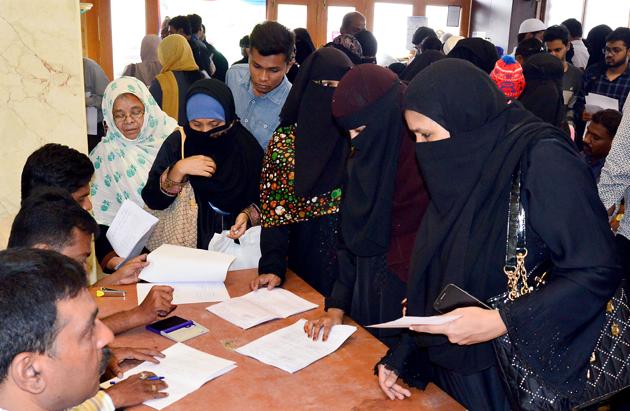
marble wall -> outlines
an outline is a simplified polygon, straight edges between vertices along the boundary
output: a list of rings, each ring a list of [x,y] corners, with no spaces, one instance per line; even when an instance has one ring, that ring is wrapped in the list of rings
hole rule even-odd
[[[83,152],[87,151],[79,3],[77,0],[0,0],[0,248],[4,245],[7,227],[19,208],[20,198],[20,174],[25,160],[32,151],[44,144],[54,142],[71,146]]]

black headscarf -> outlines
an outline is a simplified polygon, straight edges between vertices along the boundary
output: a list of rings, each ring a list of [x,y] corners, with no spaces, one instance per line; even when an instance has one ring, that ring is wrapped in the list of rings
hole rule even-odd
[[[303,64],[307,57],[311,55],[316,49],[309,34],[307,30],[303,28],[296,28],[294,31],[295,35],[295,39],[296,53],[295,60],[300,67]]]
[[[376,63],[376,56],[378,48],[378,43],[375,37],[370,31],[366,30],[362,30],[354,35],[357,40],[361,45],[362,51],[362,63]]]
[[[401,103],[404,87],[392,71],[376,65],[363,65],[352,68],[342,79],[333,97],[333,112],[339,125],[348,130],[364,126],[364,130],[351,141],[354,151],[347,164],[347,172],[341,211],[341,227],[344,241],[349,250],[359,256],[373,256],[386,253],[390,242],[393,198],[403,126]]]
[[[613,31],[608,25],[598,25],[589,31],[588,35],[585,42],[589,53],[589,58],[587,66],[591,66],[593,64],[601,63],[605,61],[603,50],[606,44],[606,37]]]
[[[519,99],[525,108],[544,121],[557,127],[561,127],[564,120],[564,102],[562,90],[562,81],[564,73],[564,68],[562,62],[557,58],[547,53],[540,53],[528,58],[523,68],[523,71],[526,82],[525,88]]]
[[[491,42],[481,38],[466,38],[459,41],[455,46],[448,54],[448,58],[457,58],[469,61],[484,71],[489,74],[494,68],[496,62],[499,58],[496,48]]]
[[[446,59],[435,63],[417,75],[406,90],[403,108],[424,114],[449,131],[450,138],[435,142],[416,144],[416,154],[431,199],[417,236],[408,285],[408,315],[434,315],[433,302],[445,285],[453,282],[483,301],[506,290],[505,279],[501,272],[493,272],[498,257],[499,263],[502,258],[490,244],[499,244],[505,241],[506,214],[511,177],[528,145],[542,134],[556,133],[556,129],[538,121],[531,114],[514,104],[508,105],[504,96],[488,76],[470,63],[459,59]],[[471,367],[490,366],[494,361],[491,344],[487,343],[465,346],[450,344],[444,336],[421,334],[417,343],[429,347],[429,354],[434,362],[451,369]],[[519,124],[526,124],[512,132]]]
[[[345,162],[349,149],[349,143],[346,134],[341,132],[338,126],[334,123],[331,111],[332,98],[335,88],[316,83],[320,80],[330,80],[339,81],[353,65],[344,53],[333,48],[326,47],[318,50],[308,57],[301,68],[280,114],[281,125],[286,126],[297,124],[295,134],[295,190],[298,195],[309,197],[325,193],[341,186],[343,179]]]
[[[412,62],[408,65],[400,76],[400,79],[408,83],[421,71],[433,63],[446,58],[444,54],[438,51],[434,50],[428,50],[423,53],[415,57]]]
[[[236,115],[234,101],[231,91],[223,82],[215,79],[205,79],[196,82],[192,85],[187,94],[187,99],[196,94],[205,94],[217,100],[223,107],[225,114],[225,125],[206,132],[195,131],[186,122],[184,128],[186,135],[184,150],[185,156],[204,155],[212,158],[216,164],[216,172],[212,177],[190,176],[190,181],[198,201],[209,202],[223,211],[231,213],[237,213],[251,204],[259,201],[259,186],[263,154],[263,150],[248,130],[241,125]]]
[[[413,37],[412,38],[412,43],[417,46],[419,46],[425,38],[429,37],[433,37],[437,38],[437,35],[434,30],[428,27],[419,27],[414,33]]]

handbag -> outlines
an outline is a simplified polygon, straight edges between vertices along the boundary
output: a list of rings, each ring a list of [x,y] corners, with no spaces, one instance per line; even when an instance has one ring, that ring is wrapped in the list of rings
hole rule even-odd
[[[147,247],[151,252],[163,244],[178,245],[193,248],[197,248],[197,236],[198,206],[195,198],[194,191],[189,181],[182,186],[182,189],[173,202],[169,207],[163,210],[152,210],[145,206],[146,211],[157,217],[159,221],[147,243]],[[178,127],[181,137],[181,158],[184,159],[184,147],[186,135],[182,127]]]
[[[215,233],[209,243],[208,250],[220,252],[236,257],[229,268],[232,271],[257,268],[261,255],[260,241],[261,231],[261,226],[250,227],[237,241],[228,237],[229,231],[224,231],[220,233]]]
[[[630,311],[625,278],[606,306],[604,323],[592,354],[588,360],[586,384],[583,391],[569,394],[562,393],[550,386],[527,365],[519,355],[508,333],[493,340],[493,346],[507,395],[515,409],[524,410],[557,410],[580,409],[599,403],[630,385]],[[521,187],[521,164],[513,173],[508,218],[508,233],[504,271],[508,279],[508,291],[487,301],[494,308],[500,308],[523,295],[533,293],[545,284],[545,277],[551,266],[550,260],[541,262],[527,272],[525,265],[525,259],[527,255],[526,240],[526,215],[520,199]],[[531,279],[534,285],[528,284]]]

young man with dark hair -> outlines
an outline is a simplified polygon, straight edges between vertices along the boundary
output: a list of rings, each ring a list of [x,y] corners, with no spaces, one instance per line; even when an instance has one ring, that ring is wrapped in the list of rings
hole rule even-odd
[[[587,48],[582,38],[583,33],[582,24],[577,19],[571,18],[562,22],[562,25],[567,28],[570,34],[569,38],[573,52],[573,56],[569,59],[567,56],[567,60],[576,67],[582,70],[586,68],[590,56]]]
[[[542,53],[544,52],[543,43],[536,38],[530,38],[520,42],[517,47],[515,51],[515,58],[520,65],[524,66],[528,58],[536,54]]]
[[[218,51],[214,46],[207,41],[206,36],[206,30],[205,26],[201,21],[201,17],[195,14],[188,16],[193,20],[197,22],[198,21],[200,29],[195,32],[194,29],[197,25],[193,25],[193,31],[202,43],[205,45],[211,56],[212,61],[215,67],[215,71],[212,77],[225,82],[226,73],[229,67],[229,63],[223,54]],[[191,16],[196,16],[194,18]]]
[[[630,92],[630,68],[628,62],[630,55],[630,28],[619,27],[607,36],[605,50],[604,48],[605,60],[603,63],[595,64],[588,67],[584,75],[583,94],[579,97],[582,99],[589,93],[593,93],[603,95],[617,100],[619,105],[619,110],[622,111],[624,103]],[[584,111],[582,117],[584,121],[590,121],[592,114]]]
[[[351,12],[344,15],[340,29],[340,34],[345,34],[354,35],[357,33],[366,29],[366,19],[364,15],[359,12]]]
[[[195,61],[201,70],[204,70],[210,77],[213,73],[211,66],[211,58],[210,53],[204,44],[195,36],[193,36],[193,31],[189,17],[180,15],[173,18],[169,21],[169,34],[179,34],[183,36],[187,39],[192,50]]]
[[[0,335],[0,410],[64,410],[79,404],[98,393],[99,379],[107,363],[106,347],[113,339],[113,333],[97,318],[98,308],[85,287],[85,275],[80,265],[69,258],[48,250],[11,249],[0,252]]]
[[[608,109],[599,111],[593,115],[591,120],[587,127],[586,132],[584,137],[582,153],[584,159],[589,166],[596,181],[598,181],[607,156],[611,149],[613,139],[616,134],[622,118],[621,112],[615,110]]]
[[[544,33],[543,38],[548,52],[559,59],[562,63],[564,72],[562,82],[563,95],[566,123],[575,130],[575,118],[577,118],[576,112],[581,113],[583,108],[575,105],[578,100],[578,96],[581,92],[583,82],[582,77],[582,72],[571,64],[566,61],[566,57],[570,47],[569,38],[569,32],[564,26],[556,25],[548,28]]]
[[[247,65],[241,64],[234,65],[227,71],[226,82],[234,96],[236,111],[242,123],[254,136],[264,149],[279,124],[279,115],[287,97],[291,87],[286,75],[294,63],[295,45],[295,38],[294,33],[281,24],[270,20],[255,26],[250,36],[250,51]]]
[[[48,189],[35,192],[25,200],[12,225],[8,248],[29,248],[54,250],[74,260],[85,268],[91,251],[91,240],[98,228],[94,219],[65,193],[58,189]],[[152,288],[146,299],[136,308],[114,314],[103,320],[116,334],[144,325],[150,324],[175,308],[171,303],[173,290],[171,287],[157,286]],[[141,263],[141,267],[125,276],[112,274],[111,281],[96,285],[106,285],[129,284],[137,282],[139,271],[146,265]]]

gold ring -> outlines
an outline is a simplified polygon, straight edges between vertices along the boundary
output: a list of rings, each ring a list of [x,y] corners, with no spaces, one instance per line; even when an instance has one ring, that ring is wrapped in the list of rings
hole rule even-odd
[[[147,374],[145,372],[141,372],[139,377],[141,380],[145,380],[147,378]]]
[[[152,392],[156,392],[157,390],[157,389],[156,385],[152,384],[151,387]]]

